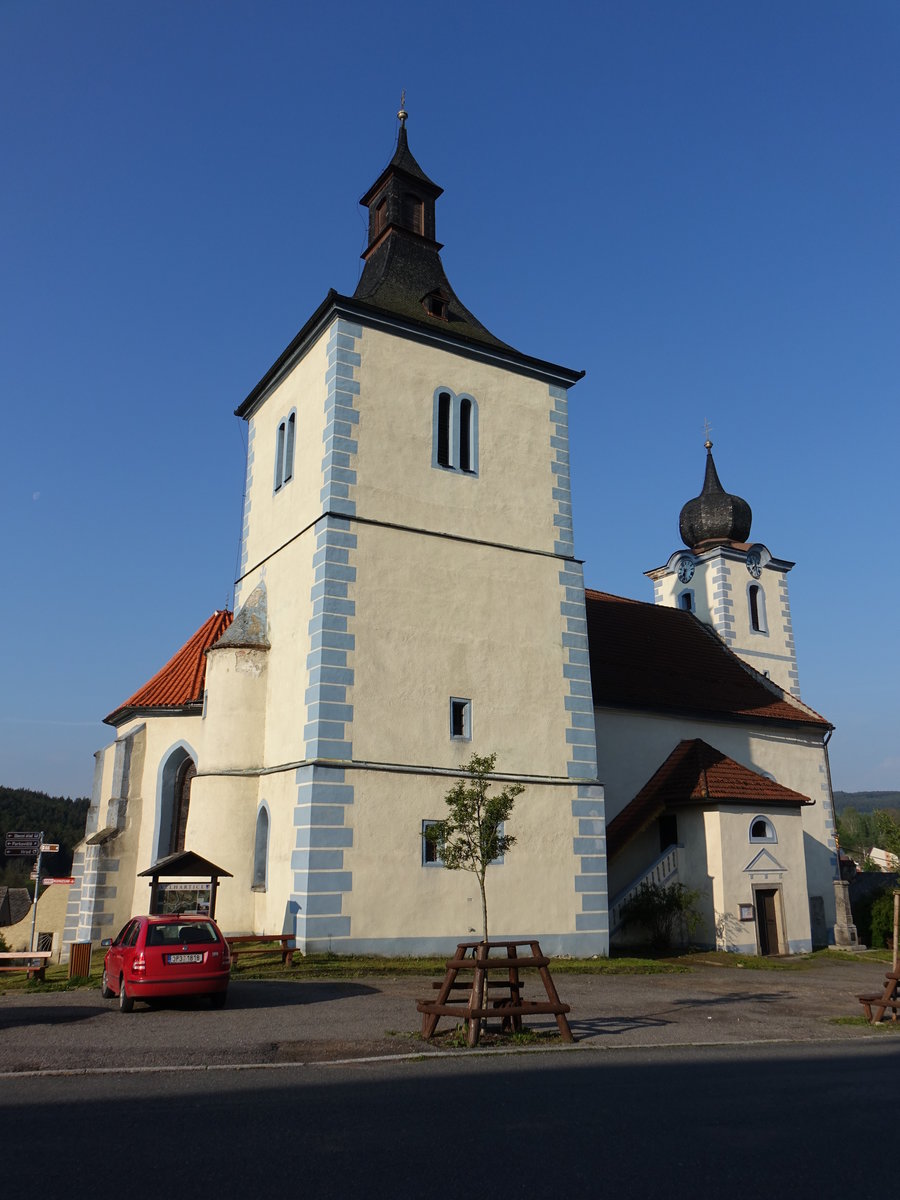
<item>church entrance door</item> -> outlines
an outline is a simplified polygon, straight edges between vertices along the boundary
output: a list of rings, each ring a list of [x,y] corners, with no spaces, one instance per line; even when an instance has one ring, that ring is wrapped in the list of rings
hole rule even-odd
[[[760,953],[764,956],[777,955],[779,951],[779,946],[776,911],[776,899],[777,893],[775,889],[756,890],[756,912],[758,936]]]

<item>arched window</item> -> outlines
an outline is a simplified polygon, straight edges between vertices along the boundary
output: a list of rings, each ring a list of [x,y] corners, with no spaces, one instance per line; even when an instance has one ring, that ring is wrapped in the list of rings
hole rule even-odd
[[[296,413],[292,412],[288,418],[284,454],[284,483],[288,482],[293,477],[294,453],[296,418]]]
[[[452,433],[451,429],[452,413],[452,399],[450,394],[446,392],[441,392],[438,397],[437,406],[437,444],[436,451],[437,461],[440,466],[451,467],[451,449]]]
[[[694,612],[694,596],[693,591],[688,590],[681,592],[678,598],[679,607],[684,610],[690,612]]]
[[[269,823],[269,816],[267,808],[261,807],[257,819],[254,849],[252,891],[265,891],[267,886],[267,866]]]
[[[755,583],[748,586],[748,604],[751,630],[755,632],[766,633],[767,629],[764,591],[760,585]]]
[[[465,397],[460,400],[459,411],[459,470],[470,473],[472,469],[472,399]]]
[[[170,853],[177,853],[184,850],[189,811],[191,788],[192,782],[197,773],[196,764],[188,757],[182,764],[176,776],[174,804]]]
[[[777,842],[777,838],[774,827],[769,819],[763,816],[755,816],[751,822],[749,834],[749,840],[751,843],[758,842],[764,842],[773,843]]]
[[[281,421],[278,426],[276,435],[274,489],[277,493],[293,476],[296,423],[296,412],[292,411],[287,419]]]
[[[196,765],[188,749],[181,745],[171,752],[163,765],[160,776],[159,805],[159,821],[157,829],[156,860],[161,859],[184,848],[184,841],[189,809],[191,782],[196,773]],[[181,839],[179,844],[179,829]]]
[[[433,419],[433,466],[456,472],[474,475],[478,474],[478,405],[474,398],[467,394],[457,394],[446,388],[437,388],[434,394]]]

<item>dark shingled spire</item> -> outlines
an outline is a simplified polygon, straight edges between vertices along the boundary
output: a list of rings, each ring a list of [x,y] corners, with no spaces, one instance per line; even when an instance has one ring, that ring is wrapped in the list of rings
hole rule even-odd
[[[368,245],[363,255],[365,266],[353,298],[409,320],[489,346],[505,349],[512,349],[490,333],[458,299],[445,274],[440,256],[441,245],[435,238],[435,202],[443,191],[423,171],[409,149],[405,123],[407,114],[401,109],[401,121],[395,153],[385,169],[359,202],[369,209]]]
[[[713,541],[746,542],[749,535],[752,518],[751,508],[745,500],[724,490],[718,477],[712,454],[712,442],[708,440],[705,444],[707,452],[705,478],[701,494],[684,505],[681,511],[679,525],[682,539],[688,548],[694,548],[704,542]]]

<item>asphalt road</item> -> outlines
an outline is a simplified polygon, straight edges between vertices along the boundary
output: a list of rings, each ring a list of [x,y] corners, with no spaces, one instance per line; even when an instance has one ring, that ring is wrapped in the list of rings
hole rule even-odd
[[[481,1055],[274,1067],[10,1077],[0,1082],[0,1127],[3,1131],[5,1194],[19,1198],[32,1190],[56,1198],[119,1193],[128,1200],[202,1192],[213,1197],[302,1196],[398,1200],[471,1196],[523,1200],[540,1197],[694,1200],[787,1197],[797,1200],[885,1194],[895,1181],[894,1116],[889,1101],[900,1060],[900,1041],[890,1037],[857,1042],[668,1049],[659,1047],[629,1048],[610,1054],[538,1051],[503,1057]]]

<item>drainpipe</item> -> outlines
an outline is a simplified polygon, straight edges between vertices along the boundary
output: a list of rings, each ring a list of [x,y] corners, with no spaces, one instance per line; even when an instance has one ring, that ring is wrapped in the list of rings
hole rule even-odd
[[[833,734],[834,730],[832,729],[826,732],[823,742],[823,748],[825,761],[827,782],[829,797],[832,807],[832,812],[835,825],[835,846],[836,852],[835,881],[841,881],[840,866],[840,854],[836,831],[836,812],[834,802],[833,790],[829,756],[828,751],[828,745]]]

